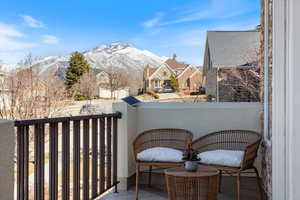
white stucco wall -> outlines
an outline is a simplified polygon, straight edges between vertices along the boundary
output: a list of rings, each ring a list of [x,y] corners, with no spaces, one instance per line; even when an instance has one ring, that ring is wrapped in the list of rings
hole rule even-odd
[[[137,112],[137,131],[141,132],[145,130],[156,128],[181,128],[189,130],[194,133],[194,138],[197,138],[211,132],[226,129],[242,129],[259,131],[259,119],[260,103],[177,103],[173,103],[145,103],[138,107]]]
[[[233,129],[241,129],[259,131],[260,129],[260,124],[259,115],[261,108],[261,103],[186,103],[166,102],[164,103],[142,103],[137,107],[132,107],[124,103],[113,103],[113,111],[120,111],[122,114],[122,118],[119,122],[119,140],[118,145],[119,158],[118,165],[119,163],[118,175],[121,181],[131,176],[135,173],[135,166],[132,148],[132,143],[135,137],[141,132],[148,129],[165,128],[181,128],[189,130],[194,133],[194,139],[204,135],[218,130]]]

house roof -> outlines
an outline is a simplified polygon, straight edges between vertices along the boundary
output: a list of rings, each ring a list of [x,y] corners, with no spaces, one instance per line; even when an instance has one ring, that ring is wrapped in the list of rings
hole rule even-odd
[[[171,58],[165,61],[165,63],[170,67],[173,69],[185,68],[186,67],[190,65],[188,64],[178,62],[175,58]]]
[[[144,75],[145,76],[150,77],[151,75],[155,73],[155,71],[159,68],[157,67],[150,67],[148,64],[144,69],[144,73],[143,71]]]
[[[255,58],[249,58],[249,54],[254,55],[257,51],[259,47],[260,35],[259,31],[255,30],[249,30],[247,31],[207,31],[207,43],[211,61],[213,67],[217,67],[240,66],[247,66],[248,63],[254,63],[258,60],[248,61]]]
[[[149,70],[149,77],[159,68],[150,67],[148,68]]]
[[[203,67],[199,67],[199,66],[194,68],[197,69],[189,76],[192,77],[196,74],[198,73],[202,74],[203,71]]]

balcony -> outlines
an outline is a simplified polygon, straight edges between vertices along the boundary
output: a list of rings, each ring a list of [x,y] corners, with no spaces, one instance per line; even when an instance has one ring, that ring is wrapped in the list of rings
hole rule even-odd
[[[15,139],[10,135],[2,135],[1,141],[7,146],[9,153],[1,158],[8,160],[5,170],[7,174],[8,191],[15,185],[15,199],[41,199],[45,197],[51,199],[95,199],[99,197],[103,199],[134,199],[135,195],[134,189],[135,163],[133,158],[132,143],[135,137],[144,130],[159,128],[182,128],[194,132],[194,139],[214,131],[229,129],[240,129],[260,131],[260,120],[261,103],[141,103],[136,108],[123,103],[113,103],[113,114],[95,115],[18,121],[14,122],[17,142],[15,181],[13,181],[12,157],[14,151],[11,147],[15,144]],[[147,173],[142,173],[140,199],[167,199],[163,170],[158,170],[153,176],[152,187],[145,186],[147,182]],[[241,183],[241,199],[256,199],[259,193],[255,179],[252,174],[247,173],[242,176]],[[225,176],[222,181],[222,187],[219,196],[220,200],[232,199],[236,196],[235,178],[230,176]],[[0,126],[9,133],[13,133],[13,123],[2,120]],[[256,165],[259,169],[261,156],[258,157]],[[113,192],[118,189],[118,193]]]

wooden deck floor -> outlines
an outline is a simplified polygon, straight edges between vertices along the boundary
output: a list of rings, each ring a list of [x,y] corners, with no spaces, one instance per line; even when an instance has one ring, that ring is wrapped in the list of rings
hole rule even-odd
[[[256,179],[252,177],[241,177],[241,200],[254,200],[259,199],[258,196],[259,195],[258,188],[256,183]],[[165,187],[158,187],[157,185],[153,185],[151,188],[147,187],[141,187],[139,196],[141,200],[167,200],[167,193]],[[218,196],[218,200],[232,200],[236,199],[236,183],[234,177],[223,177],[222,181],[221,192]],[[101,198],[105,200],[135,200],[135,188],[133,188],[128,191],[121,191],[118,193],[111,193]]]

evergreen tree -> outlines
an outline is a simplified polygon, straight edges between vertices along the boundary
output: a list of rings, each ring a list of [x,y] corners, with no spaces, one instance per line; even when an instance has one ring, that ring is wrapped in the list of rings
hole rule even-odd
[[[65,83],[67,87],[67,89],[71,89],[74,84],[78,83],[80,79],[83,74],[90,71],[90,66],[86,59],[85,59],[84,55],[78,52],[74,52],[71,56],[69,62],[69,66],[66,70],[66,78]]]
[[[174,91],[178,91],[179,89],[179,84],[177,80],[174,76],[175,75],[171,75],[170,80],[171,78],[170,83],[170,85]]]

